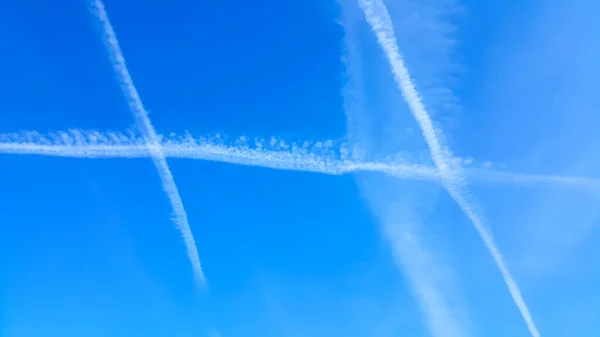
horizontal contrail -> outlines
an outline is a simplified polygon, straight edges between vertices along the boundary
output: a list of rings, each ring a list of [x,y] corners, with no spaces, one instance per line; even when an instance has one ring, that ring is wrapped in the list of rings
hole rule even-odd
[[[188,134],[182,137],[172,135],[168,137],[158,135],[159,146],[166,157],[175,158],[193,159],[286,170],[313,172],[334,175],[338,175],[360,171],[383,172],[403,178],[417,180],[436,180],[437,174],[435,170],[422,165],[380,162],[369,162],[356,160],[351,151],[344,144],[336,145],[331,140],[320,142],[287,143],[274,138],[250,142],[244,137],[228,142],[224,137],[216,136],[209,138],[200,137],[196,138]],[[0,134],[0,154],[36,155],[81,158],[134,158],[151,157],[151,149],[145,144],[143,139],[132,134],[125,135],[119,132],[106,132],[70,130],[65,132],[50,133],[45,135],[35,132],[26,132],[6,134]]]
[[[336,144],[331,140],[320,142],[303,142],[299,144],[289,144],[274,138],[264,140],[250,141],[243,137],[229,142],[222,136],[202,137],[193,137],[187,132],[183,137],[172,134],[168,136],[158,135],[159,145],[165,157],[202,160],[275,169],[311,172],[333,175],[340,175],[355,172],[380,172],[403,179],[440,182],[440,178],[436,169],[428,166],[401,162],[397,160],[369,161],[362,160],[353,154],[350,148],[343,144]],[[4,134],[0,134],[0,154],[34,155],[79,158],[142,158],[151,157],[151,150],[142,138],[131,133],[70,130],[68,131],[43,134],[34,131]],[[552,184],[591,189],[600,189],[600,179],[567,176],[524,174],[487,169],[465,169],[464,173],[470,181],[482,184]]]

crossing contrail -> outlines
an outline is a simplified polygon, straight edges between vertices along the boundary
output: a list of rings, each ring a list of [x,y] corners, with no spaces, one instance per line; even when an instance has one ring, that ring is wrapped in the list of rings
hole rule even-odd
[[[191,262],[196,281],[201,285],[206,285],[206,280],[201,265],[195,241],[189,225],[187,215],[177,187],[159,143],[157,134],[150,120],[128,70],[114,30],[110,22],[103,3],[99,0],[90,2],[92,13],[102,28],[102,38],[113,68],[133,115],[137,126],[143,137],[161,180],[163,188],[170,201],[175,217],[175,224],[183,238],[187,249],[187,255]]]
[[[484,221],[473,201],[469,197],[465,181],[458,166],[453,164],[451,152],[442,144],[437,135],[442,133],[434,129],[433,123],[426,109],[406,67],[402,56],[399,51],[392,22],[387,9],[382,0],[361,0],[360,3],[367,21],[376,35],[379,43],[387,57],[394,74],[394,78],[401,92],[420,128],[427,144],[433,161],[440,175],[442,183],[450,195],[473,224],[496,263],[502,275],[510,293],[522,316],[532,336],[539,337],[539,333],[535,325],[517,284],[512,277],[494,240],[492,235],[484,225]]]
[[[194,137],[187,133],[183,135],[157,135],[158,143],[155,147],[160,148],[164,157],[210,161],[283,170],[311,172],[333,175],[339,175],[357,172],[380,172],[402,179],[440,182],[441,180],[436,168],[395,158],[384,160],[366,161],[355,155],[349,146],[330,140],[310,142],[288,143],[273,137],[265,139],[252,140],[242,137],[232,140],[228,137],[220,136]],[[70,130],[43,134],[35,131],[27,131],[16,133],[0,134],[0,154],[31,155],[82,158],[144,158],[151,157],[152,153],[144,139],[131,133],[113,132],[102,132],[87,130]],[[526,185],[542,184],[561,185],[576,188],[600,190],[600,179],[581,177],[516,173],[482,168],[463,169],[466,177],[470,182],[485,185],[503,184]]]
[[[464,337],[468,330],[468,317],[460,312],[460,287],[455,283],[450,266],[436,253],[435,240],[427,240],[427,226],[417,210],[423,211],[434,197],[431,193],[421,193],[424,185],[397,181],[374,175],[356,180],[374,213],[380,222],[381,234],[389,244],[396,265],[405,277],[407,285],[414,296],[418,306],[421,310],[426,327],[434,337]],[[363,30],[356,19],[363,16],[354,2],[341,0],[344,35],[344,47],[342,58],[345,67],[346,79],[343,90],[344,104],[347,120],[348,139],[370,153],[387,153],[392,149],[398,149],[407,144],[399,135],[384,132],[390,130],[402,130],[406,128],[390,106],[380,107],[373,103],[379,95],[378,90],[369,86],[379,84],[370,82],[371,68],[364,72],[362,68],[372,60],[368,55],[361,50],[361,41],[357,29]],[[436,182],[440,182],[438,175]]]

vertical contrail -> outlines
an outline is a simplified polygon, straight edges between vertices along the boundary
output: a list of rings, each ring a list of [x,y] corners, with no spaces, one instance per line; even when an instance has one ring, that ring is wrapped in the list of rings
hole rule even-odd
[[[465,190],[465,185],[458,171],[458,167],[452,167],[452,157],[449,151],[443,147],[434,128],[432,121],[423,104],[420,96],[415,87],[398,48],[392,23],[387,8],[382,0],[360,0],[359,2],[364,12],[365,17],[377,37],[379,43],[385,53],[392,68],[395,80],[409,108],[419,125],[430,151],[432,159],[440,174],[443,184],[451,196],[470,220],[483,240],[499,269],[503,277],[511,295],[521,314],[532,336],[539,337],[538,331],[517,285],[507,268],[490,232],[484,226],[483,221],[472,202],[468,202],[468,195]]]
[[[200,285],[205,285],[206,281],[201,265],[195,241],[189,225],[186,212],[173,177],[168,165],[160,144],[159,138],[150,120],[128,70],[114,30],[108,18],[104,5],[101,0],[95,0],[90,3],[93,14],[102,27],[103,41],[111,61],[113,68],[129,106],[134,116],[135,122],[145,140],[154,163],[161,179],[163,188],[169,199],[175,216],[174,221],[184,240],[187,250],[187,254],[191,262],[195,278]]]

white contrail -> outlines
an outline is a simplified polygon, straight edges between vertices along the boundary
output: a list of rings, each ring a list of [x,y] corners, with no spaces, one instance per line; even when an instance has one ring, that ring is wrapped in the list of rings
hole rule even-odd
[[[301,171],[335,175],[345,174],[353,172],[381,172],[402,179],[430,181],[436,182],[441,179],[435,168],[396,159],[373,161],[360,160],[346,144],[335,145],[331,140],[290,144],[272,137],[266,140],[262,139],[251,141],[242,137],[231,141],[226,141],[227,137],[193,137],[187,132],[184,136],[172,135],[168,136],[158,135],[159,145],[164,156],[169,158],[192,159],[285,170]],[[146,158],[152,155],[143,138],[119,132],[104,132],[81,130],[71,130],[44,134],[33,131],[5,134],[0,134],[0,154],[31,155],[84,158]],[[566,176],[513,173],[489,169],[472,168],[463,170],[470,182],[481,184],[551,184],[596,190],[600,190],[600,179]]]
[[[423,223],[415,212],[415,206],[424,200],[415,200],[420,193],[414,194],[417,189],[410,184],[399,184],[391,187],[395,182],[391,180],[380,180],[382,177],[371,176],[357,179],[363,193],[380,222],[382,236],[388,241],[396,264],[404,276],[423,316],[423,320],[433,337],[461,337],[465,334],[468,318],[460,315],[458,308],[449,300],[458,292],[450,280],[448,269],[443,260],[430,252],[431,247],[425,245]],[[386,152],[384,144],[394,146],[403,144],[396,137],[387,135],[383,144],[376,142],[377,136],[371,128],[379,126],[390,130],[393,126],[381,124],[380,118],[386,115],[371,116],[368,109],[363,86],[366,82],[359,65],[364,62],[356,35],[355,17],[362,16],[359,9],[342,3],[342,17],[344,32],[344,47],[342,59],[347,77],[343,90],[344,96],[344,107],[347,118],[348,139],[358,146],[369,152]]]
[[[379,43],[386,55],[392,68],[396,82],[413,115],[418,123],[428,146],[434,163],[438,169],[444,185],[449,193],[473,224],[490,252],[503,277],[511,295],[521,314],[532,336],[539,337],[539,333],[535,325],[525,302],[516,283],[507,268],[490,232],[484,226],[482,218],[477,212],[473,203],[468,200],[468,195],[465,190],[465,184],[460,174],[458,166],[452,167],[451,153],[443,147],[433,126],[432,121],[424,106],[405,65],[398,48],[392,23],[387,8],[382,0],[359,0],[367,20],[377,37]]]
[[[366,161],[357,160],[350,149],[343,144],[335,145],[332,140],[312,142],[288,143],[273,137],[267,140],[261,139],[251,141],[244,136],[229,142],[225,141],[225,137],[195,138],[187,133],[183,136],[158,136],[158,146],[165,157],[202,160],[268,168],[274,169],[313,172],[334,175],[338,175],[361,171],[382,172],[400,178],[414,180],[436,181],[438,176],[437,171],[433,168],[422,165],[403,163],[398,160]],[[77,130],[43,134],[34,131],[6,134],[0,134],[0,154],[36,155],[81,158],[139,158],[151,156],[151,152],[142,138],[117,132],[104,132]]]
[[[203,272],[194,238],[189,225],[186,212],[173,177],[159,143],[158,137],[145,109],[129,73],[114,30],[109,20],[103,2],[96,0],[91,3],[92,12],[102,27],[103,41],[106,48],[116,75],[133,114],[135,121],[147,144],[153,161],[161,179],[163,188],[169,199],[175,216],[175,223],[183,238],[187,249],[187,254],[191,262],[195,278],[202,286],[207,283]]]

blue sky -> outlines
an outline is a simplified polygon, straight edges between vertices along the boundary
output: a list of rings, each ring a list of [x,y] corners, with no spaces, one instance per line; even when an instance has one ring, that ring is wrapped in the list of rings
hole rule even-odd
[[[139,143],[148,139],[128,105],[98,23],[85,1],[74,0],[55,5],[36,0],[0,4],[0,40],[4,46],[0,124],[0,216],[0,330],[2,336],[375,336],[537,336],[596,336],[600,330],[600,293],[594,286],[600,279],[598,160],[594,157],[600,141],[595,129],[600,86],[598,4],[591,0],[559,1],[462,1],[430,0],[362,1],[180,1],[159,3],[106,1],[105,6],[136,89],[158,134],[175,134],[161,147],[181,197],[207,284],[198,283],[190,260],[193,256],[175,225],[181,216],[163,190],[165,173],[156,167],[157,154]],[[489,232],[509,275],[520,289],[522,301],[507,289],[505,279],[474,225],[480,220],[484,237]],[[410,80],[402,83],[401,69],[383,44],[391,27]],[[271,136],[278,142],[332,141],[326,156],[315,146],[306,151],[270,144]],[[426,166],[439,173],[434,179],[418,168],[418,180],[396,177],[399,163]],[[98,143],[87,130],[133,132],[129,139]],[[30,138],[29,130],[42,134],[79,129],[53,144]],[[186,132],[205,139],[196,148],[174,140]],[[241,136],[267,139],[245,150],[235,139]],[[364,164],[385,165],[393,171],[355,169]],[[423,109],[406,95],[412,88],[422,97]],[[114,154],[128,146],[128,159]],[[348,144],[352,155],[344,156],[341,143]],[[387,16],[392,25],[375,25]],[[339,172],[352,162],[354,172]],[[84,158],[93,150],[99,158]]]

